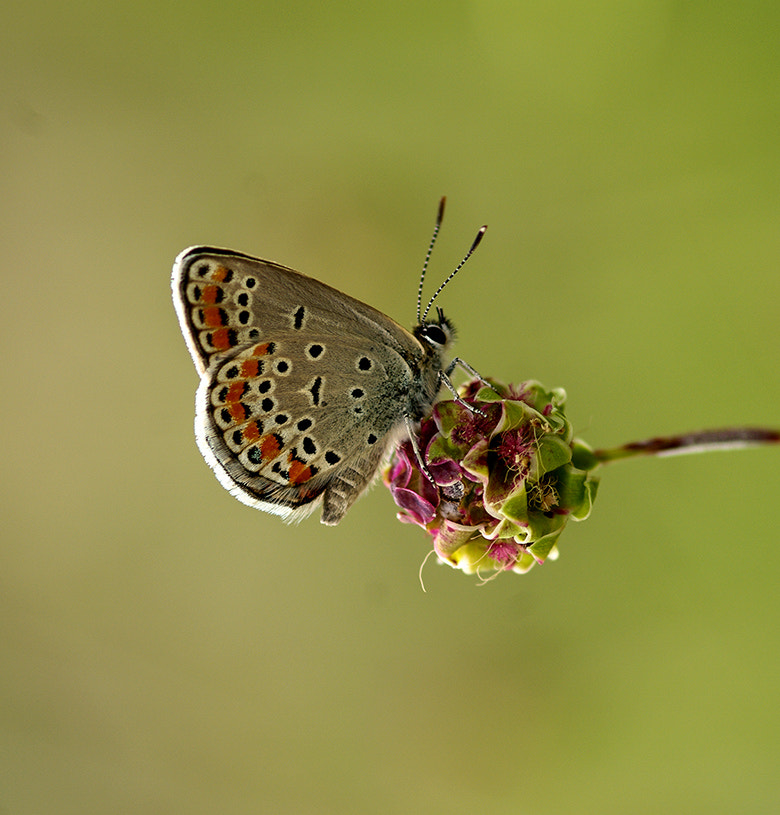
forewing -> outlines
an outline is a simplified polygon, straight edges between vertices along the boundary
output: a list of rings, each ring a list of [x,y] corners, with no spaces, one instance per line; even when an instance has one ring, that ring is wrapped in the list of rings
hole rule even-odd
[[[182,330],[199,373],[204,373],[213,360],[258,339],[260,331],[279,328],[282,324],[295,331],[311,330],[310,319],[314,310],[316,327],[324,334],[339,337],[351,335],[369,336],[373,342],[385,345],[401,354],[419,354],[423,351],[417,340],[401,326],[378,310],[327,285],[287,267],[236,252],[208,247],[192,247],[179,254],[174,264],[172,278],[173,299]]]

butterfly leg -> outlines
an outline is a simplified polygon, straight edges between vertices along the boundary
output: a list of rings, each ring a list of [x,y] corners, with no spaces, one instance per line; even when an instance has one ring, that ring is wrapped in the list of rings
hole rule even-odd
[[[411,445],[422,473],[438,492],[451,500],[459,500],[463,494],[463,488],[459,481],[452,485],[444,487],[436,483],[423,458],[417,439],[417,435],[415,426],[409,415],[405,413],[404,418],[408,433]]]
[[[459,366],[489,387],[493,387],[477,373],[478,372],[460,358],[455,357],[445,371],[439,371],[439,382],[444,385],[453,395],[455,401],[463,406],[471,412],[483,416],[487,415],[483,411],[465,402],[459,395],[449,376],[454,371],[455,367]]]
[[[447,376],[451,375],[457,367],[459,367],[468,373],[473,377],[480,380],[485,385],[492,388],[492,386],[471,366],[459,357],[454,357],[448,366],[445,372]]]
[[[408,413],[404,415],[404,420],[412,447],[416,458],[422,472],[432,485],[437,486],[429,470],[428,469],[421,453],[417,439],[417,431],[414,423]]]

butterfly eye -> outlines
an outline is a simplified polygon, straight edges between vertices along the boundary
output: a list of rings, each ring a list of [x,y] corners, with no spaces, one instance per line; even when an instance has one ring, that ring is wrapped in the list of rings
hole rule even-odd
[[[444,330],[440,326],[433,324],[427,324],[422,327],[421,334],[424,339],[432,345],[441,346],[447,345],[448,337]]]

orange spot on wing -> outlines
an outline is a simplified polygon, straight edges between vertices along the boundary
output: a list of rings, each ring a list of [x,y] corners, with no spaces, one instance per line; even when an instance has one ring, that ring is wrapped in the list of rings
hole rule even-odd
[[[241,373],[242,377],[246,379],[258,376],[260,364],[258,360],[252,359],[242,362]]]
[[[202,302],[209,304],[213,304],[217,302],[218,295],[220,291],[220,287],[213,285],[207,285],[202,288],[201,298]]]
[[[312,476],[311,469],[308,465],[293,459],[290,463],[289,472],[289,479],[292,484],[300,484],[309,480]]]
[[[263,343],[257,345],[253,350],[253,356],[263,356],[267,355],[269,348],[269,343]]]
[[[247,441],[257,441],[260,437],[260,430],[256,421],[253,421],[244,428],[243,433],[243,439]]]
[[[206,327],[213,328],[220,327],[223,323],[223,311],[218,307],[213,306],[203,309],[203,320]]]
[[[211,344],[214,349],[218,351],[227,350],[232,347],[229,328],[220,328],[213,332],[211,336]]]
[[[212,279],[216,282],[222,282],[228,274],[229,270],[224,266],[220,266],[213,271],[212,275]]]
[[[245,388],[245,382],[242,381],[233,383],[229,388],[224,402],[238,402],[244,394]]]
[[[247,412],[243,403],[239,402],[233,402],[228,408],[231,418],[235,421],[243,421],[247,416]]]
[[[260,439],[259,446],[264,460],[270,460],[276,457],[280,450],[280,445],[278,439],[272,434],[267,434]]]

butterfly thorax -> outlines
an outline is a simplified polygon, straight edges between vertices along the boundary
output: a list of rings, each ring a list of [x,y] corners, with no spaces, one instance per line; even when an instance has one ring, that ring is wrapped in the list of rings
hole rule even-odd
[[[441,375],[445,366],[445,354],[454,341],[455,332],[452,324],[439,309],[436,322],[422,322],[415,327],[412,333],[422,347],[423,351],[422,355],[415,365],[410,365],[415,380],[409,391],[408,415],[413,421],[418,422],[427,414],[435,401],[441,385]]]

